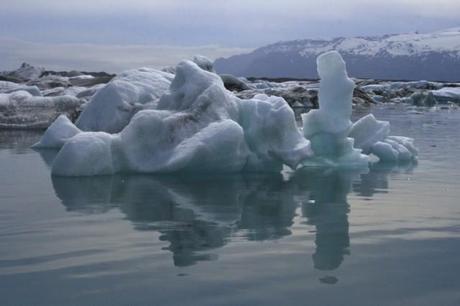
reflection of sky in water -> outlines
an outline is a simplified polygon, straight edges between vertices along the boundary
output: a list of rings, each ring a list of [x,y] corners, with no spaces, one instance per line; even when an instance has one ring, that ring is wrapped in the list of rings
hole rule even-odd
[[[459,112],[428,112],[402,116],[399,111],[377,110],[377,117],[392,120],[393,133],[415,137],[421,153],[419,165],[376,165],[368,173],[316,170],[304,170],[285,175],[173,176],[126,175],[92,178],[50,178],[47,166],[54,158],[52,151],[45,151],[40,155],[26,148],[38,138],[39,134],[0,132],[0,294],[6,297],[7,305],[25,304],[50,305],[63,303],[111,305],[115,299],[119,304],[182,304],[186,301],[195,301],[197,305],[289,304],[309,300],[316,305],[367,304],[377,300],[388,306],[402,300],[407,305],[454,305],[460,299],[456,271],[460,268],[458,186],[460,171],[456,158],[460,152],[458,141]],[[352,292],[360,291],[359,300]]]

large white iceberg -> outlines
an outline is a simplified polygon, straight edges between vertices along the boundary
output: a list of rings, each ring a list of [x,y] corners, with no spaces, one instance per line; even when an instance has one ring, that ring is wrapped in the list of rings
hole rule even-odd
[[[264,95],[257,96],[250,100],[241,100],[225,89],[222,80],[218,75],[205,71],[189,60],[177,65],[175,77],[168,91],[150,109],[137,112],[121,132],[114,134],[103,132],[81,132],[69,122],[61,118],[47,130],[39,145],[43,147],[62,147],[52,165],[52,173],[56,175],[73,176],[101,175],[125,172],[163,173],[182,171],[213,172],[266,171],[280,171],[284,163],[294,168],[303,160],[311,156],[310,145],[297,128],[293,112],[283,99]],[[100,90],[97,95],[103,95],[104,91]]]
[[[417,153],[410,138],[389,136],[389,123],[376,120],[371,114],[353,124],[350,119],[352,111],[352,95],[355,84],[347,75],[344,61],[338,52],[328,52],[318,57],[318,70],[320,77],[319,108],[303,115],[303,135],[297,126],[293,111],[283,98],[259,94],[250,99],[240,99],[225,88],[221,77],[191,61],[182,61],[175,69],[175,75],[151,69],[132,70],[122,74],[97,92],[78,120],[76,125],[62,115],[48,129],[36,147],[60,149],[52,165],[53,175],[77,176],[108,175],[121,172],[166,173],[183,171],[200,172],[281,171],[284,165],[296,170],[299,166],[360,168],[368,166],[370,153],[385,161],[404,161],[413,159]]]

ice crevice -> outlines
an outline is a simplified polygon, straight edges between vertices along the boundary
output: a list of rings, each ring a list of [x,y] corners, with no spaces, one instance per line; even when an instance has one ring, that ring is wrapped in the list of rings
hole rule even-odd
[[[150,173],[195,172],[280,172],[285,165],[293,169],[306,166],[325,167],[368,167],[370,153],[386,161],[410,160],[416,157],[416,151],[410,138],[389,136],[389,123],[376,120],[371,114],[353,124],[350,120],[354,82],[347,76],[345,64],[339,53],[332,51],[318,57],[318,72],[321,78],[318,110],[313,110],[303,116],[303,134],[298,127],[292,110],[283,98],[259,94],[250,99],[240,99],[225,88],[220,77],[209,68],[191,61],[182,61],[171,73],[147,68],[127,71],[111,81],[92,98],[75,125],[63,114],[46,131],[36,148],[59,149],[51,168],[52,175],[76,176],[109,175],[122,172]]]

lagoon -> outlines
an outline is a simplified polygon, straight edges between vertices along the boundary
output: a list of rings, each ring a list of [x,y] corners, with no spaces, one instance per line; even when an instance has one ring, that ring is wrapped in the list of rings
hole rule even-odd
[[[40,138],[41,132],[19,131],[0,131],[0,305],[418,305],[460,305],[460,182],[459,144],[460,111],[454,108],[414,108],[387,105],[371,109],[378,119],[391,121],[392,135],[412,136],[419,151],[419,163],[396,165],[376,164],[367,172],[309,169],[270,175],[124,175],[83,178],[51,177],[49,167],[53,159],[53,151],[34,152],[29,147]],[[363,112],[355,112],[355,118],[363,116]]]

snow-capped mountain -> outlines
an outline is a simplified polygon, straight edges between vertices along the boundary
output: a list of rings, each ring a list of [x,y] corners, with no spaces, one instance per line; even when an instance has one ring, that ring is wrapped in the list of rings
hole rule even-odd
[[[237,55],[226,59],[221,58],[215,61],[215,69],[220,73],[228,73],[240,76],[273,77],[317,78],[315,58],[321,53],[332,50],[337,50],[342,54],[347,63],[349,74],[354,77],[382,79],[415,80],[420,79],[444,81],[460,81],[460,27],[422,34],[417,33],[407,34],[387,35],[376,37],[363,37],[337,38],[330,40],[311,39],[280,42],[260,48],[248,54]]]

